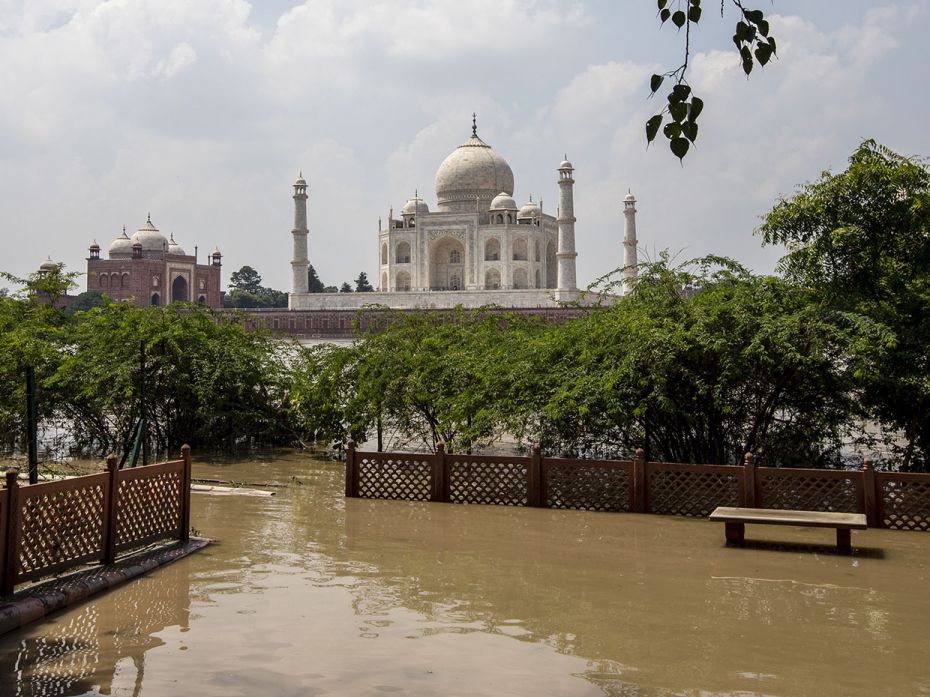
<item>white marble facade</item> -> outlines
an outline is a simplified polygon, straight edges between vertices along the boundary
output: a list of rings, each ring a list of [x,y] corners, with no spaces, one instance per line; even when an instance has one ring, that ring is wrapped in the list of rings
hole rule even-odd
[[[544,307],[579,298],[575,277],[573,167],[566,159],[553,171],[559,187],[559,217],[551,215],[531,199],[519,208],[513,198],[514,176],[508,162],[479,137],[473,121],[471,137],[451,153],[441,164],[435,177],[436,201],[435,210],[417,195],[407,201],[396,216],[393,208],[378,233],[378,275],[371,279],[378,293],[335,298],[330,294],[310,294],[296,284],[290,298],[290,309],[324,309],[378,303],[394,307],[474,307],[491,304],[507,307]],[[306,269],[305,215],[305,183],[301,178],[295,185],[294,268]]]

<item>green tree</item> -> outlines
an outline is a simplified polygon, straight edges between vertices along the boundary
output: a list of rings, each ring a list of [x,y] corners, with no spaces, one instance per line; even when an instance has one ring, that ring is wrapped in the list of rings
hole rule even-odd
[[[930,173],[924,161],[901,156],[869,140],[862,143],[850,158],[847,170],[837,174],[826,172],[816,181],[802,187],[796,195],[778,202],[759,229],[766,244],[784,244],[788,252],[780,266],[787,277],[813,290],[825,306],[865,317],[887,328],[889,335],[882,345],[881,361],[871,370],[864,370],[858,376],[864,404],[870,409],[871,417],[903,435],[904,445],[899,448],[902,469],[930,469],[930,336]]]
[[[339,288],[339,293],[349,293],[353,292],[352,286],[347,282],[343,282]]]
[[[100,290],[84,291],[77,295],[73,301],[68,305],[65,311],[66,315],[71,316],[78,312],[86,311],[98,307],[103,307],[106,301],[106,297]]]
[[[250,266],[246,265],[231,273],[229,284],[230,288],[241,291],[245,293],[259,294],[262,288],[262,277],[255,269]]]
[[[310,293],[320,293],[325,292],[325,286],[319,278],[315,269],[312,264],[308,266],[308,288]]]
[[[359,275],[355,282],[355,292],[373,292],[374,290],[369,281],[366,272],[362,271]]]

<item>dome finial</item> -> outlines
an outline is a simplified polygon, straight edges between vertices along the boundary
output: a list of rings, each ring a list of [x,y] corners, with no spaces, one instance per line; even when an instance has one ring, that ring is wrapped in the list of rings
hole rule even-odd
[[[147,215],[147,223],[151,224],[151,219],[150,212],[148,212]]]
[[[477,137],[476,112],[473,112],[473,116],[472,135],[473,137]]]

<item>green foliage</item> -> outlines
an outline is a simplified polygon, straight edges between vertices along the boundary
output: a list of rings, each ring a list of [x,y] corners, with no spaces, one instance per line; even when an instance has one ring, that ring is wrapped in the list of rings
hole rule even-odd
[[[673,153],[681,162],[697,139],[699,127],[697,121],[704,108],[704,102],[692,93],[687,81],[687,72],[689,67],[692,25],[698,26],[702,15],[701,0],[657,0],[658,14],[662,26],[669,20],[680,30],[685,28],[684,49],[684,60],[680,66],[661,74],[652,74],[650,81],[650,96],[654,96],[661,88],[667,78],[675,82],[667,95],[667,104],[646,122],[647,144],[652,143],[661,129]],[[769,34],[769,24],[762,11],[745,8],[741,0],[731,0],[739,12],[740,19],[736,23],[733,41],[740,56],[744,72],[748,76],[756,63],[764,67],[776,53],[776,41]],[[727,0],[721,0],[721,17]],[[667,114],[671,121],[661,128]]]
[[[262,278],[260,274],[251,266],[245,265],[237,271],[232,272],[229,284],[230,288],[247,293],[256,294],[260,293]]]
[[[308,265],[308,289],[310,293],[320,293],[325,292],[325,287],[312,264]]]
[[[286,293],[272,289],[262,287],[259,293],[253,293],[242,291],[235,289],[227,293],[224,297],[224,306],[232,308],[285,308],[288,304],[288,297]]]
[[[366,272],[362,271],[359,275],[355,282],[355,292],[373,292],[374,290],[369,281]]]
[[[93,290],[83,292],[76,296],[74,300],[69,304],[65,310],[66,315],[71,316],[78,312],[86,311],[98,307],[103,307],[106,301],[106,297],[100,290]]]
[[[65,429],[75,448],[98,455],[127,450],[139,411],[139,340],[145,343],[148,359],[146,400],[153,448],[172,452],[185,441],[198,448],[231,450],[253,441],[265,443],[291,442],[296,434],[287,414],[288,366],[293,351],[288,344],[247,329],[235,318],[224,317],[204,308],[178,304],[167,307],[139,307],[126,303],[112,303],[104,298],[101,306],[71,313],[55,308],[51,298],[71,285],[71,276],[60,272],[21,279],[23,290],[15,295],[0,297],[0,444],[8,450],[23,447],[26,366],[36,367],[41,423]]]
[[[395,446],[413,441],[434,448],[440,440],[459,451],[484,446],[509,433],[524,442],[538,441],[551,453],[626,455],[643,445],[653,458],[690,462],[739,463],[745,450],[753,450],[762,462],[781,465],[838,465],[839,449],[859,411],[853,396],[854,375],[870,368],[884,333],[876,324],[819,307],[809,291],[778,278],[753,276],[729,260],[709,258],[688,268],[673,269],[664,261],[645,269],[636,292],[622,301],[559,325],[537,323],[490,310],[452,312],[447,314],[393,313],[384,329],[366,334],[354,347],[305,352],[310,377],[302,378],[300,418],[317,418],[317,427],[330,438],[368,438],[378,426],[389,433]],[[703,288],[691,298],[681,291],[687,281]]]
[[[238,271],[231,273],[229,286],[231,290],[224,295],[224,306],[234,308],[283,308],[288,306],[287,293],[260,285],[263,277],[251,266],[245,265]]]
[[[353,292],[352,286],[347,282],[343,282],[339,288],[339,293],[349,293]]]
[[[878,365],[859,376],[863,402],[872,419],[904,434],[904,443],[900,448],[903,468],[930,470],[930,349],[930,173],[924,162],[897,154],[871,141],[865,141],[851,156],[847,170],[836,175],[825,171],[818,180],[805,186],[793,197],[781,200],[768,215],[760,230],[766,244],[783,244],[788,251],[780,266],[786,277],[813,290],[827,307],[864,317],[887,328]]]

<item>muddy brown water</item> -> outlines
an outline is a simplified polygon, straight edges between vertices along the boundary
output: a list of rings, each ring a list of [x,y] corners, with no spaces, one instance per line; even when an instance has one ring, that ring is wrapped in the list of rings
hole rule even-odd
[[[113,591],[0,640],[0,694],[37,695],[548,695],[699,696],[719,695],[930,696],[930,534],[873,530],[853,532],[853,557],[832,554],[832,530],[747,527],[747,537],[758,541],[743,550],[724,547],[722,526],[707,521],[654,516],[343,499],[343,465],[288,453],[269,460],[227,464],[195,464],[194,477],[286,484],[271,498],[194,494],[193,526],[221,543]]]

